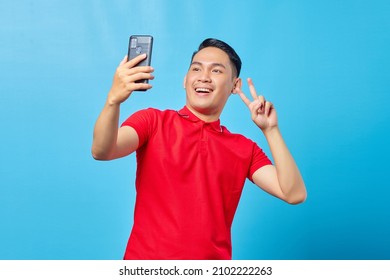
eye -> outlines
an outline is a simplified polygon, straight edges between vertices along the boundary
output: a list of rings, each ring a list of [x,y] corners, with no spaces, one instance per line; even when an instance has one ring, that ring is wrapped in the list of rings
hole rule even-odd
[[[217,73],[223,73],[222,70],[215,68],[217,69],[213,69],[212,72]]]
[[[200,68],[198,67],[192,67],[191,70],[195,72],[201,71],[200,70]]]

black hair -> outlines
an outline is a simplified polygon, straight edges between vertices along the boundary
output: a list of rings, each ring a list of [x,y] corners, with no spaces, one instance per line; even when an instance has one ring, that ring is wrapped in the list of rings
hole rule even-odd
[[[193,53],[191,60],[192,61],[195,55],[201,50],[207,47],[214,47],[219,49],[225,52],[228,56],[235,69],[235,73],[237,77],[239,77],[242,63],[240,58],[236,52],[231,46],[224,42],[220,40],[212,38],[207,38],[209,39],[206,39],[199,45],[198,50]]]

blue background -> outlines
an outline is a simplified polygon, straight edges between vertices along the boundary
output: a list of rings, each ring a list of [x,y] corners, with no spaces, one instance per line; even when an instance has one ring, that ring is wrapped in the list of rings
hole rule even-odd
[[[128,37],[132,34],[153,34],[155,41],[152,62],[156,75],[151,92],[134,94],[122,107],[121,121],[136,110],[147,107],[180,109],[186,100],[182,84],[192,53],[204,38],[215,37],[226,41],[236,49],[243,61],[242,78],[252,77],[258,90],[274,103],[278,113],[282,133],[301,170],[308,189],[308,199],[303,205],[292,206],[273,198],[247,181],[233,226],[233,259],[390,259],[389,113],[390,63],[390,1],[228,1],[224,0],[172,1],[96,1],[44,1],[0,1],[0,157],[0,259],[121,259],[131,228],[134,202],[135,156],[109,162],[93,161],[90,151],[94,123],[103,106],[116,67],[127,51]],[[256,141],[269,153],[264,137],[252,122],[245,106],[238,96],[231,96],[221,120],[233,132],[241,133]]]

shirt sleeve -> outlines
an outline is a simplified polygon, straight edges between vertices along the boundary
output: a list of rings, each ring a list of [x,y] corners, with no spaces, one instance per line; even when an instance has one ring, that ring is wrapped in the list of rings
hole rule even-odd
[[[253,181],[252,177],[255,172],[262,167],[268,165],[272,165],[272,163],[270,160],[260,147],[255,143],[254,142],[253,147],[252,159],[249,171],[248,177],[253,183]]]
[[[136,132],[138,136],[139,140],[139,148],[147,142],[154,131],[156,120],[156,113],[154,109],[150,108],[147,109],[144,109],[137,112],[133,114],[124,121],[121,126],[129,126],[133,128]]]

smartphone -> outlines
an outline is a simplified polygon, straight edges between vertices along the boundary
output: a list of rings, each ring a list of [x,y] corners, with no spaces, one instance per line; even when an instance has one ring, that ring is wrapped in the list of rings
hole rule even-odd
[[[128,53],[128,60],[130,60],[141,54],[146,53],[147,57],[142,61],[135,66],[150,66],[151,64],[151,59],[153,43],[153,37],[150,35],[131,35],[129,40]],[[148,79],[144,79],[142,80],[135,81],[138,83],[148,83]],[[142,91],[146,91],[144,90],[139,90]]]

